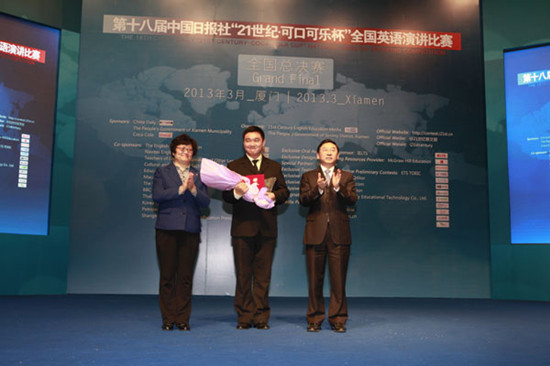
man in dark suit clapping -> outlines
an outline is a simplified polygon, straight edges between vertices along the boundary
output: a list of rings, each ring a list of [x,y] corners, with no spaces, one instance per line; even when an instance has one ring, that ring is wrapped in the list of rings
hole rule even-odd
[[[358,199],[354,179],[352,173],[340,170],[336,166],[339,156],[339,147],[333,140],[322,140],[317,149],[317,156],[321,165],[316,169],[304,173],[301,179],[299,200],[302,205],[310,208],[307,216],[303,242],[305,246],[307,271],[309,282],[309,299],[307,312],[308,332],[317,332],[321,330],[321,325],[325,318],[325,308],[323,294],[324,275],[327,257],[329,265],[331,291],[328,315],[328,321],[333,331],[340,333],[346,332],[346,322],[348,318],[345,289],[347,270],[350,252],[351,234],[347,207],[355,204]]]
[[[262,175],[265,181],[274,181],[273,188],[265,194],[275,202],[275,207],[268,209],[260,208],[254,203],[241,199],[249,188],[245,183],[240,182],[232,190],[222,192],[225,201],[233,205],[231,232],[236,274],[236,286],[234,304],[238,317],[237,329],[249,329],[252,325],[258,329],[269,329],[270,306],[268,297],[272,264],[277,235],[277,206],[282,204],[286,201],[290,194],[285,182],[280,164],[264,156],[265,138],[263,130],[256,126],[249,126],[243,133],[243,145],[246,155],[229,163],[228,168],[244,176]]]

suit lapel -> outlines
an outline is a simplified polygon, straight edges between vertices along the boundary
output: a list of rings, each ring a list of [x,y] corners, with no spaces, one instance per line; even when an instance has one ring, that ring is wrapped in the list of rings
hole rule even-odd
[[[323,170],[321,166],[318,166],[317,171],[317,173],[321,173],[324,177],[324,173]],[[318,176],[316,173],[316,180]]]
[[[265,156],[262,156],[262,162],[260,168],[259,173],[256,174],[264,174],[264,172],[268,169],[269,163]]]
[[[177,183],[178,187],[179,186],[183,183],[177,171],[177,169],[173,162],[169,165],[168,172],[169,176],[173,181]]]

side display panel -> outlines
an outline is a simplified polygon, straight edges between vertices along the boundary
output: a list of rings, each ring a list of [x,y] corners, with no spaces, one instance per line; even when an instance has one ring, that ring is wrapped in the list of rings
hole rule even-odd
[[[52,28],[0,13],[0,233],[47,235],[48,228],[52,159],[57,81],[60,31]]]
[[[550,213],[548,209],[550,202],[550,44],[542,46],[505,51],[504,56],[506,103],[506,118],[508,149],[509,186],[510,198],[511,244],[550,244]]]

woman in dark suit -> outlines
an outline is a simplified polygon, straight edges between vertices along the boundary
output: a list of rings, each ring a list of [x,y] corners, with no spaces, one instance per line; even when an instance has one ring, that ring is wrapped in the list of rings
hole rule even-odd
[[[200,179],[198,170],[190,165],[193,157],[197,152],[197,142],[185,133],[173,139],[170,145],[172,159],[171,163],[156,170],[153,182],[153,199],[158,205],[158,209],[156,225],[156,247],[160,271],[159,296],[163,330],[174,330],[174,323],[178,329],[185,331],[190,330],[189,321],[191,310],[191,299],[194,269],[198,253],[201,226],[200,217],[200,210],[208,207],[210,200],[207,189]]]

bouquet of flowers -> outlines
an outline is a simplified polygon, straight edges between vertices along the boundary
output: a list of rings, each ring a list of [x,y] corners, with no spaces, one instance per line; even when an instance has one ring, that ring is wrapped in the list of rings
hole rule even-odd
[[[243,197],[246,201],[255,203],[259,207],[266,209],[272,208],[275,204],[275,202],[265,195],[269,188],[265,187],[259,188],[257,184],[251,182],[249,178],[241,175],[231,170],[224,166],[206,158],[201,159],[200,178],[205,185],[212,188],[222,190],[232,190],[238,182],[245,182],[249,188]]]

